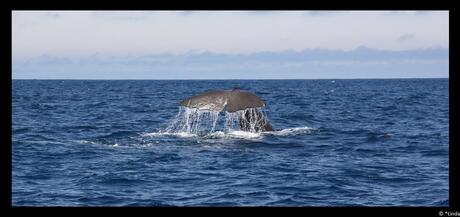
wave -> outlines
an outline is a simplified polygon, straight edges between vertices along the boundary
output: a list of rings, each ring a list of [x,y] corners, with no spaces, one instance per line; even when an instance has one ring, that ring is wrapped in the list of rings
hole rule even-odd
[[[160,132],[142,133],[141,136],[144,137],[158,137],[171,136],[187,138],[190,137],[197,137],[198,135],[193,133],[185,132],[166,132],[158,131]]]
[[[95,138],[84,140],[74,140],[72,141],[78,144],[101,145],[112,148],[133,147],[149,147],[157,145],[169,140],[174,139],[172,140],[180,139],[212,142],[212,140],[222,142],[226,140],[237,140],[260,141],[263,139],[269,139],[272,137],[285,137],[308,134],[317,129],[309,127],[304,127],[300,127],[288,128],[276,131],[271,131],[255,133],[246,131],[236,130],[216,131],[203,133],[185,132],[172,132],[164,130],[160,130],[155,132],[147,132],[138,134],[138,136],[130,136],[125,138],[105,136],[102,138]]]
[[[168,136],[184,138],[201,138],[214,139],[212,138],[219,139],[224,138],[251,139],[255,139],[262,138],[267,135],[278,136],[290,136],[295,135],[308,134],[315,130],[315,128],[308,127],[299,127],[283,129],[278,131],[269,131],[257,133],[238,130],[221,131],[217,131],[211,132],[204,134],[198,134],[190,132],[167,132],[169,131],[163,132],[163,131],[147,133],[142,133],[141,136],[144,137],[168,137]]]
[[[244,139],[258,138],[262,136],[262,134],[260,133],[254,133],[236,130],[232,131],[227,131],[229,132],[218,131],[212,132],[205,134],[199,134],[188,132],[159,132],[145,133],[141,134],[141,136],[146,137],[165,137],[170,136],[182,138],[204,138],[209,139],[230,138],[246,138]]]
[[[278,131],[277,131],[264,132],[264,134],[272,134],[278,136],[286,136],[293,135],[306,134],[310,133],[315,130],[316,130],[316,128],[306,127],[297,127],[293,128],[289,128]]]

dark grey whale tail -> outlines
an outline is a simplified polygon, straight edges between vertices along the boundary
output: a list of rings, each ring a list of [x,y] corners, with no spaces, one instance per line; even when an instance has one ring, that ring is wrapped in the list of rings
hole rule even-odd
[[[241,113],[239,116],[239,122],[241,130],[249,131],[251,129],[257,132],[268,131],[273,131],[274,129],[263,114],[257,109],[266,106],[265,102],[258,96],[252,93],[235,88],[232,90],[213,90],[202,93],[180,101],[180,105],[191,108],[194,108],[202,110],[209,110],[219,112],[225,110],[230,113],[237,112]]]

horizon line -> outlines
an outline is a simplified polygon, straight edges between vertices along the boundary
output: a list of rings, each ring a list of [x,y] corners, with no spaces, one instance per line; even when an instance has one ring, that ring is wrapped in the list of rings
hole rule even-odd
[[[242,80],[240,81],[249,80],[395,80],[402,79],[400,80],[411,79],[449,79],[449,77],[403,77],[399,78],[289,78],[271,79],[273,78],[267,79],[250,79],[252,78],[244,79],[90,79],[72,79],[50,78],[30,78],[10,79],[13,80],[74,80],[87,81],[85,80],[94,81],[142,81],[140,80],[147,81],[200,81],[204,80],[217,81],[227,81]]]

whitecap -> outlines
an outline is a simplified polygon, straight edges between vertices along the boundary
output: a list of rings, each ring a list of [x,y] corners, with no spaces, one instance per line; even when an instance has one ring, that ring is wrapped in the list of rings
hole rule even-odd
[[[165,132],[161,131],[157,132],[145,133],[141,134],[141,136],[146,137],[158,137],[171,136],[183,138],[200,138],[198,137],[209,139],[229,139],[233,138],[242,139],[257,139],[262,138],[266,135],[283,136],[287,136],[305,134],[311,133],[316,128],[306,127],[296,127],[292,128],[283,129],[278,131],[270,131],[259,133],[238,130],[220,131],[209,132],[203,135],[199,135],[194,133],[186,132]]]
[[[293,127],[295,128],[291,128],[283,129],[278,131],[274,131],[264,132],[264,134],[270,134],[278,136],[282,136],[297,135],[301,134],[310,133],[314,130],[315,130],[315,128],[307,127]]]
[[[197,135],[192,133],[186,132],[168,132],[158,131],[160,132],[155,132],[145,133],[139,134],[143,137],[158,137],[169,136],[186,137],[196,137]]]
[[[231,130],[233,131],[229,131],[228,134],[230,137],[235,138],[251,139],[258,138],[262,137],[262,133],[256,133],[244,131],[238,130]]]

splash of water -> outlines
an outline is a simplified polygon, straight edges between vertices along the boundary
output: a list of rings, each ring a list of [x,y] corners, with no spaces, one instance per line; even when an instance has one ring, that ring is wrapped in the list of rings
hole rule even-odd
[[[201,110],[199,109],[180,106],[178,113],[170,122],[166,128],[162,133],[166,133],[202,135],[206,135],[211,134],[217,131],[221,131],[226,133],[230,132],[243,130],[252,133],[257,133],[260,131],[259,126],[267,121],[267,117],[264,111],[257,108],[250,108],[231,113],[227,112],[218,112],[210,110]]]

